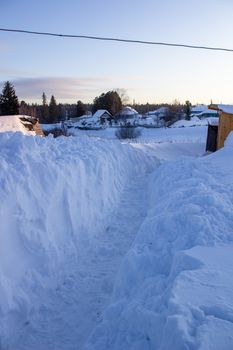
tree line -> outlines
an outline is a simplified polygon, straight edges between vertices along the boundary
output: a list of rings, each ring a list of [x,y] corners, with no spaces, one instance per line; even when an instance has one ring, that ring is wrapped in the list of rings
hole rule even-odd
[[[128,99],[124,91],[109,91],[100,95],[94,99],[93,104],[84,104],[82,101],[78,100],[76,104],[58,104],[53,94],[48,102],[45,92],[42,93],[41,104],[29,104],[24,101],[19,102],[13,84],[8,81],[4,84],[0,98],[0,115],[15,115],[20,114],[33,116],[38,118],[41,123],[56,123],[66,119],[77,118],[89,113],[95,113],[97,110],[102,109],[107,110],[113,116],[120,112],[123,106],[128,100]],[[163,104],[162,106],[167,107],[166,117],[167,121],[174,121],[180,119],[185,113],[186,119],[190,119],[191,109],[191,103],[187,100],[184,105],[176,101],[172,104]],[[150,111],[161,107],[161,105],[151,104],[136,104],[130,105],[141,114],[144,114]]]

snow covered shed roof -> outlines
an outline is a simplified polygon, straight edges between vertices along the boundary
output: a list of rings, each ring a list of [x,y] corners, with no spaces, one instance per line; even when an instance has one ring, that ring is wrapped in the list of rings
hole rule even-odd
[[[103,109],[100,109],[98,110],[94,113],[92,117],[94,118],[92,119],[98,119],[102,117],[100,116],[103,116],[106,112],[110,117],[111,115],[107,110]]]
[[[218,111],[223,112],[227,114],[232,114],[233,116],[233,105],[227,105],[221,104],[215,105],[217,104],[212,104],[208,106],[209,109]]]
[[[37,118],[32,117],[24,115],[9,115],[5,116],[0,116],[0,132],[21,132],[26,135],[37,135],[44,136],[43,132],[41,129]]]

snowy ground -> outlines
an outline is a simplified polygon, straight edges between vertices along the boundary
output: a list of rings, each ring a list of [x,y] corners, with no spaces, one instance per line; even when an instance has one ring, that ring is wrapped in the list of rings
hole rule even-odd
[[[129,145],[122,145],[117,141],[113,142],[86,138],[51,138],[27,137],[18,133],[12,134],[0,134],[1,156],[0,192],[1,196],[0,210],[1,228],[0,262],[1,276],[0,284],[1,330],[1,342],[3,348],[14,349],[70,349],[80,347],[99,318],[107,303],[120,259],[127,251],[141,221],[140,205],[135,206],[141,193],[135,190],[140,187],[142,176],[159,165],[159,161],[153,156],[146,156],[140,151],[136,151]],[[133,221],[124,238],[126,222],[131,215]],[[123,235],[124,241],[117,240]]]
[[[110,136],[108,132],[70,138],[43,138],[4,133],[0,135],[0,198],[0,218],[1,222],[0,239],[0,325],[1,349],[16,350],[68,350],[74,349],[103,350],[112,349],[119,350],[218,349],[229,350],[233,348],[232,256],[233,248],[232,143],[215,154],[203,157],[205,150],[206,127],[169,129],[147,129],[138,142],[121,144],[116,140],[109,141]]]
[[[88,245],[77,248],[77,257],[71,256],[65,263],[63,267],[64,271],[64,277],[57,285],[55,289],[43,293],[41,302],[45,305],[23,330],[18,341],[18,349],[82,349],[83,346],[91,331],[103,318],[103,312],[109,302],[113,287],[114,280],[123,255],[127,253],[138,230],[146,214],[147,206],[146,208],[145,178],[140,178],[131,182],[130,186],[126,187],[114,212],[111,216],[111,221],[108,226],[98,233],[98,237],[94,237]],[[136,207],[134,203],[140,203]]]
[[[166,142],[204,142],[206,134],[207,126],[196,126],[198,127],[192,126],[194,127],[180,128],[181,127],[173,128],[138,128],[141,130],[141,134],[133,143],[143,143]],[[105,128],[107,129],[95,130],[88,130],[70,129],[69,132],[76,136],[83,136],[83,134],[93,138],[101,138],[115,140],[117,135],[115,135],[117,128]]]
[[[150,176],[150,194],[149,209],[132,247],[124,259],[115,286],[111,304],[105,313],[103,321],[97,328],[88,342],[86,349],[147,349],[179,349],[225,349],[229,350],[233,348],[233,302],[232,296],[233,212],[232,145],[212,155],[197,160],[187,159],[164,164]]]

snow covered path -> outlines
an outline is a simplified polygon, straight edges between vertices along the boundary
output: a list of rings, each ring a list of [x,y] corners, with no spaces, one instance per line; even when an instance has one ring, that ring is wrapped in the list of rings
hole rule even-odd
[[[62,350],[81,349],[90,333],[101,319],[103,311],[109,303],[115,278],[123,256],[127,253],[146,215],[147,209],[147,177],[141,177],[133,179],[122,194],[120,202],[116,211],[112,214],[111,223],[106,229],[96,235],[89,245],[77,253],[78,258],[71,256],[64,267],[63,275],[66,277],[58,284],[56,290],[44,291],[40,297],[42,306],[39,313],[30,320],[30,323],[26,323],[17,342],[17,350],[29,349],[34,350],[51,349]]]
[[[184,159],[173,162],[165,162],[150,178],[150,199],[148,215],[140,229],[131,248],[125,257],[115,285],[111,305],[106,311],[102,322],[93,333],[86,346],[86,350],[142,350],[233,350],[233,308],[232,295],[233,285],[232,281],[233,251],[233,183],[232,179],[233,169],[232,154],[233,134],[228,146],[211,155],[197,159]]]
[[[92,332],[101,321],[108,306],[112,304],[113,288],[123,260],[141,229],[142,224],[148,216],[149,196],[148,191],[153,192],[155,181],[151,184],[150,176],[160,165],[159,159],[173,160],[184,156],[194,157],[203,154],[203,143],[196,146],[189,143],[168,143],[148,145],[123,145],[116,141],[82,138],[78,139],[74,138],[44,139],[6,133],[1,135],[0,140],[1,151],[0,156],[1,171],[0,176],[0,219],[1,223],[0,240],[0,323],[0,348],[11,350],[43,350],[84,349],[87,340]]]

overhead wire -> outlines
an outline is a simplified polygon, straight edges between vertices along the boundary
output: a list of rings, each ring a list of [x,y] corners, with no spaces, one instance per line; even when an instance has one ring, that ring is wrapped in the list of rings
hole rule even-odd
[[[127,43],[133,44],[152,45],[162,46],[177,47],[192,49],[207,50],[216,51],[233,52],[233,49],[229,48],[221,47],[215,47],[200,45],[196,45],[181,43],[161,42],[140,40],[109,37],[94,36],[86,35],[66,34],[46,32],[34,31],[28,30],[16,29],[0,28],[0,31],[5,32],[19,33],[24,34],[35,35],[48,36],[57,37],[70,38],[85,39],[94,40],[107,41]]]

